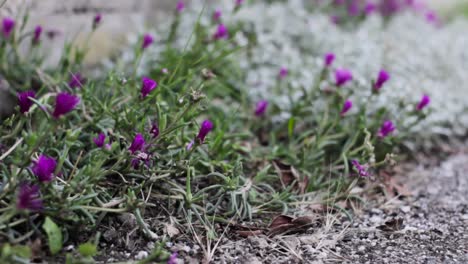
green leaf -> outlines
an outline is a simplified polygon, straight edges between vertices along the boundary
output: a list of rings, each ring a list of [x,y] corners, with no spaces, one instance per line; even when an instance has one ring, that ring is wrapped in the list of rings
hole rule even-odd
[[[295,119],[296,118],[292,117],[289,119],[288,126],[288,132],[289,138],[292,138],[294,130],[295,123]]]
[[[44,227],[43,228],[47,234],[48,238],[48,242],[50,251],[53,255],[57,254],[61,249],[63,244],[63,239],[61,231],[59,227],[48,217],[46,217],[46,219],[42,227]]]
[[[87,257],[92,257],[96,255],[97,253],[97,249],[95,244],[91,243],[88,242],[88,243],[81,244],[79,247],[79,251],[82,256]]]

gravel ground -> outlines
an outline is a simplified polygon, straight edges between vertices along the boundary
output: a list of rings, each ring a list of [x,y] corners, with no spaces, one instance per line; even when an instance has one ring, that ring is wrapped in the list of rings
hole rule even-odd
[[[425,168],[417,167],[409,174],[406,180],[407,189],[413,191],[413,196],[405,200],[395,199],[377,208],[366,210],[348,230],[344,238],[339,242],[334,250],[346,259],[346,263],[468,263],[468,174],[468,153],[461,152],[452,156],[435,168],[431,167]]]

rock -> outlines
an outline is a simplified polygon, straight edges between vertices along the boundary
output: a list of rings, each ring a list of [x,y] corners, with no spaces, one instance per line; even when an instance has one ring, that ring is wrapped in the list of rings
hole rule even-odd
[[[147,251],[139,251],[135,257],[136,260],[142,260],[148,257],[148,255],[149,255]]]

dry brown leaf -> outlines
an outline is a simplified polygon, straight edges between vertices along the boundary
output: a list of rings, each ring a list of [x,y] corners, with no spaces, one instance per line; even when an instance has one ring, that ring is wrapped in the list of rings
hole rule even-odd
[[[165,226],[165,231],[169,236],[171,238],[178,235],[179,233],[180,235],[180,233],[179,229],[176,228],[174,224],[170,223],[166,223]]]
[[[242,237],[243,237],[258,236],[263,234],[263,231],[261,230],[238,230],[237,233],[239,235]]]

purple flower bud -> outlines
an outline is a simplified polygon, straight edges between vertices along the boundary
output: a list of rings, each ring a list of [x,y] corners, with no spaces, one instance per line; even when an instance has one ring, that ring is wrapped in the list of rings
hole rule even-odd
[[[209,132],[213,129],[213,124],[212,122],[208,120],[204,120],[202,124],[198,134],[197,137],[201,143],[203,143],[205,139],[205,138]]]
[[[340,113],[341,116],[344,116],[352,107],[353,106],[352,101],[348,100],[346,100],[343,105],[342,109]]]
[[[178,263],[177,260],[178,253],[177,252],[173,252],[170,256],[167,262],[167,264],[176,264]]]
[[[159,133],[160,133],[159,128],[157,123],[153,123],[151,128],[150,131],[150,132],[153,136],[153,138],[154,138],[158,137]]]
[[[142,134],[138,133],[135,137],[129,149],[133,155],[136,151],[142,151],[144,148],[146,143],[144,138]]]
[[[366,3],[366,4],[364,8],[364,12],[367,16],[372,14],[373,13],[377,10],[377,8],[376,4],[372,3],[373,2],[370,2]]]
[[[350,81],[353,79],[352,73],[349,70],[340,68],[335,70],[335,76],[336,84],[337,86],[341,86]]]
[[[2,25],[2,31],[5,38],[9,38],[9,37],[12,32],[15,25],[15,21],[11,18],[7,17],[5,18],[3,18]]]
[[[279,79],[284,79],[286,76],[287,78],[287,76],[289,72],[287,68],[285,67],[281,67],[279,72],[278,75]]]
[[[383,69],[379,71],[378,77],[374,85],[374,89],[378,91],[379,90],[380,90],[383,85],[390,79],[390,75]]]
[[[131,160],[131,167],[136,170],[138,170],[140,167],[140,159],[136,158],[135,158]]]
[[[142,49],[145,49],[153,43],[154,41],[153,37],[149,34],[146,34],[143,36]]]
[[[53,114],[52,114],[54,118],[58,119],[59,117],[68,113],[75,109],[75,108],[81,100],[76,96],[64,92],[57,94],[55,108]]]
[[[424,109],[430,102],[431,101],[429,96],[427,95],[423,95],[423,96],[417,106],[417,110],[420,111]]]
[[[268,105],[268,101],[264,100],[260,100],[256,105],[255,114],[257,116],[261,116],[265,114]]]
[[[358,172],[359,176],[363,177],[367,177],[370,176],[370,172],[369,174],[367,166],[363,165],[362,165],[356,160],[352,160],[351,162],[352,164]]]
[[[73,73],[70,75],[70,79],[68,83],[69,87],[74,89],[75,88],[82,88],[82,87],[86,81],[86,79],[79,73]]]
[[[335,59],[335,54],[333,53],[326,53],[324,57],[325,65],[326,67],[330,67],[334,61]]]
[[[33,39],[33,44],[37,45],[40,41],[40,37],[43,30],[41,26],[39,25],[35,27]]]
[[[215,40],[224,39],[228,39],[229,37],[229,33],[227,28],[223,23],[219,24],[217,28],[215,33],[214,33],[213,37]]]
[[[93,27],[94,29],[97,28],[97,25],[98,27],[102,19],[102,15],[101,13],[97,13],[94,17],[93,22]]]
[[[330,22],[336,25],[336,24],[340,23],[340,17],[335,15],[331,15],[333,16],[330,16]]]
[[[24,113],[28,112],[33,104],[33,101],[30,100],[30,98],[35,98],[35,92],[33,91],[26,91],[17,94],[18,99],[18,103],[20,107],[20,112],[24,114]]]
[[[142,84],[141,93],[143,98],[144,98],[152,91],[158,86],[157,82],[151,79],[146,77],[142,77]]]
[[[432,24],[438,25],[439,23],[440,25],[440,21],[438,16],[434,11],[430,10],[426,12],[425,17],[427,21],[428,22]]]
[[[16,204],[17,208],[22,210],[39,211],[43,208],[43,202],[41,198],[40,197],[39,186],[37,185],[33,185],[26,183],[22,183],[19,187],[19,191],[17,197],[17,202]]]
[[[55,159],[44,155],[40,155],[37,161],[35,161],[32,170],[35,176],[37,176],[39,181],[42,182],[49,182],[53,180],[55,170],[56,170],[57,163]]]
[[[218,9],[214,11],[213,16],[213,20],[217,22],[219,22],[221,18],[222,14],[222,11],[219,9]]]
[[[183,11],[185,9],[185,5],[184,1],[180,0],[177,2],[176,9],[178,13],[179,11],[179,13]]]
[[[387,136],[393,132],[396,129],[392,121],[388,120],[382,124],[382,125],[378,133],[378,137],[383,138]]]
[[[97,136],[99,137],[93,138],[93,140],[94,142],[98,148],[102,148],[103,147],[105,142],[106,136],[104,133],[101,133]]]

